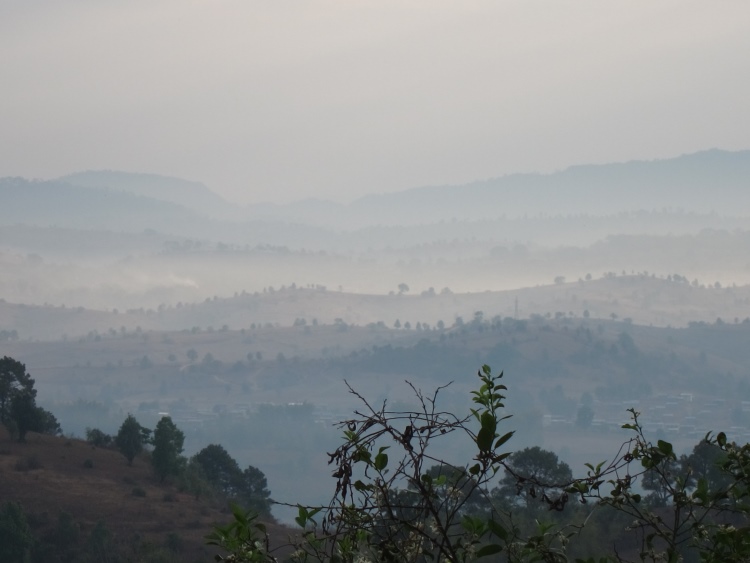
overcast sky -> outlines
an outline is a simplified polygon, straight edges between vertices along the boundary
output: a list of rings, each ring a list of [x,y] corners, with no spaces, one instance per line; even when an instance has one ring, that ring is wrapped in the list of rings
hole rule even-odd
[[[750,1],[713,2],[633,0],[625,2],[592,1],[290,0],[0,0],[0,175],[48,178],[86,169],[108,169],[165,174],[201,181],[228,199],[236,202],[287,201],[315,196],[346,202],[362,195],[431,184],[460,183],[517,172],[548,172],[576,164],[670,157],[714,147],[734,150],[750,148]]]

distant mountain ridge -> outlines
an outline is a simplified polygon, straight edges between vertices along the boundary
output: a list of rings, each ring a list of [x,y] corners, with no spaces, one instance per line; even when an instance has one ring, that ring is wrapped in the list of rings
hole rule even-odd
[[[429,221],[456,219],[489,219],[503,216],[510,217],[549,215],[607,215],[625,211],[670,209],[727,214],[750,213],[750,151],[731,152],[713,149],[670,159],[607,164],[574,166],[551,174],[516,174],[459,186],[452,185],[419,187],[396,193],[367,196],[356,201],[350,206],[354,212],[367,209],[368,213],[395,222]]]
[[[99,229],[136,232],[155,227],[166,222],[188,225],[195,220],[195,213],[178,204],[137,195],[128,192],[99,189],[81,186],[59,181],[31,181],[21,178],[0,178],[0,224],[10,225],[17,224],[66,227],[88,230]]]
[[[460,185],[426,186],[393,193],[371,194],[346,205],[318,199],[310,199],[283,205],[266,203],[243,207],[229,203],[201,183],[158,175],[108,171],[87,171],[44,182],[12,178],[0,179],[0,224],[20,223],[91,228],[170,230],[187,236],[200,225],[204,232],[217,232],[220,221],[231,221],[233,230],[262,222],[272,225],[303,225],[327,231],[353,231],[372,226],[424,225],[456,220],[489,220],[552,216],[609,216],[627,212],[671,209],[702,214],[711,213],[741,217],[750,216],[750,151],[726,151],[713,149],[670,159],[576,166],[550,174],[516,174]],[[167,226],[176,221],[180,226],[173,229]]]
[[[737,216],[750,212],[750,151],[728,151],[712,149],[669,159],[575,166],[549,174],[515,174],[459,185],[439,185],[418,187],[397,192],[367,195],[347,205],[318,200],[307,200],[284,205],[260,204],[249,206],[248,211],[251,217],[267,220],[285,220],[350,230],[373,225],[386,226],[428,224],[454,220],[478,220],[548,216],[612,215],[624,212],[674,210],[699,213],[715,213]]]
[[[202,215],[217,216],[222,217],[235,214],[236,208],[202,183],[179,178],[152,174],[102,170],[93,170],[71,174],[57,179],[60,181],[79,186],[91,188],[118,190],[158,200],[174,203],[188,208]]]

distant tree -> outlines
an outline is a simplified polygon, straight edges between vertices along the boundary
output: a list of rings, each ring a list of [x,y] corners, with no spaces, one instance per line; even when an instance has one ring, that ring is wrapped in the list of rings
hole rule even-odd
[[[578,409],[576,419],[576,425],[580,428],[589,428],[593,421],[594,416],[594,412],[591,406],[584,404]]]
[[[25,364],[6,356],[0,360],[0,422],[10,429],[11,434],[16,434],[19,441],[23,442],[28,431],[52,434],[60,434],[62,431],[56,418],[52,413],[36,405],[36,396],[37,392],[34,388],[34,381],[26,371]]]
[[[718,445],[704,441],[696,445],[689,456],[684,456],[680,457],[681,473],[689,475],[688,484],[692,486],[696,486],[699,479],[705,479],[710,490],[719,490],[727,488],[731,482],[731,476],[722,470],[721,464],[725,462],[727,458],[726,454]]]
[[[18,442],[25,442],[25,436],[30,431],[39,431],[42,425],[41,413],[39,408],[35,405],[35,399],[33,394],[27,391],[23,391],[14,395],[11,401],[10,408],[10,418],[18,437]]]
[[[505,475],[500,482],[500,486],[492,491],[493,497],[512,505],[521,502],[529,509],[545,509],[550,508],[548,502],[553,501],[562,493],[555,485],[562,486],[572,480],[572,471],[567,464],[559,460],[555,453],[536,446],[513,453],[508,459],[505,471]]]
[[[35,399],[34,381],[26,371],[26,366],[22,363],[5,355],[0,361],[0,423],[7,424],[10,420],[10,405],[14,396],[23,393],[30,395],[31,399]]]
[[[663,507],[667,506],[673,495],[674,487],[679,469],[679,463],[672,457],[666,457],[646,471],[641,478],[641,485],[644,490],[649,491],[644,500],[651,507]]]
[[[57,419],[54,414],[40,407],[36,407],[38,412],[38,426],[32,430],[49,435],[62,435],[62,429]]]
[[[228,498],[246,509],[251,509],[258,513],[266,516],[270,514],[271,501],[266,478],[262,471],[250,464],[243,472],[237,463],[221,445],[211,444],[202,450],[191,459],[190,464],[198,466],[205,480]]]
[[[180,489],[194,495],[196,500],[206,493],[210,492],[212,488],[209,483],[201,466],[196,463],[192,459],[187,462],[185,469],[181,473],[179,477],[179,485]]]
[[[133,460],[143,449],[146,435],[147,437],[146,429],[139,424],[134,416],[130,412],[123,422],[114,440],[114,442],[118,449],[127,459],[128,465],[132,465]]]
[[[459,468],[446,464],[437,463],[431,466],[424,473],[431,478],[435,495],[445,507],[453,501],[459,500],[462,505],[461,514],[474,514],[482,512],[487,507],[472,475],[463,468]],[[414,485],[410,485],[409,489],[415,489]]]
[[[403,294],[408,292],[410,290],[409,286],[405,283],[404,284],[403,282],[398,285],[398,290],[399,294]]]
[[[170,417],[165,416],[158,422],[153,435],[153,450],[151,456],[151,461],[155,471],[162,482],[167,476],[179,474],[183,461],[181,454],[183,450],[184,438],[184,433],[178,429]]]
[[[260,514],[266,516],[270,515],[271,502],[270,493],[267,487],[267,479],[263,472],[250,464],[242,473],[237,498],[241,505],[245,507],[256,511]]]
[[[196,361],[198,357],[198,353],[194,348],[190,348],[186,353],[187,358],[192,362]]]
[[[97,447],[108,448],[114,444],[114,438],[110,435],[97,428],[87,428],[85,430],[85,434],[87,442]]]
[[[401,328],[401,323],[399,319],[396,319],[393,326],[397,329]]]
[[[230,497],[235,496],[241,470],[238,464],[221,445],[216,444],[212,444],[204,448],[193,457],[191,461],[199,466],[205,476],[206,480],[224,494]]]

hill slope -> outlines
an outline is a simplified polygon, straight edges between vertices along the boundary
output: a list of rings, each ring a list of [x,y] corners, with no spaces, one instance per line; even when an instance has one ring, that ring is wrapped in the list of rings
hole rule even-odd
[[[213,524],[230,520],[227,511],[208,501],[180,492],[172,485],[159,484],[154,477],[148,461],[144,456],[137,457],[131,468],[118,452],[94,447],[80,440],[29,433],[25,445],[10,440],[6,430],[0,425],[0,500],[20,502],[38,542],[52,541],[60,527],[59,514],[71,516],[77,537],[68,546],[69,551],[80,553],[86,550],[92,533],[100,521],[111,534],[110,551],[141,561],[211,561],[215,550],[205,545],[204,536],[211,531]],[[289,531],[271,524],[270,533],[281,542]]]

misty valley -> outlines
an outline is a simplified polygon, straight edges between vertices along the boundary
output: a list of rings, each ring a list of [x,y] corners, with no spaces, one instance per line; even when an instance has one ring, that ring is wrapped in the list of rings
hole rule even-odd
[[[394,413],[420,412],[419,393],[441,389],[433,406],[443,413],[471,413],[477,373],[484,364],[504,373],[505,415],[497,435],[516,431],[504,449],[511,453],[542,447],[579,474],[591,463],[614,458],[635,410],[643,437],[687,455],[708,435],[724,430],[727,441],[750,443],[750,191],[750,153],[713,150],[666,160],[574,168],[548,175],[517,175],[461,186],[428,187],[362,198],[348,205],[312,200],[285,205],[234,206],[199,183],[144,174],[85,172],[50,181],[0,178],[0,356],[20,360],[34,380],[36,402],[55,416],[69,445],[96,430],[113,437],[130,413],[148,430],[167,417],[184,433],[184,455],[189,458],[218,443],[240,464],[262,471],[274,502],[265,518],[293,527],[298,505],[326,505],[333,491],[331,460],[343,438],[340,425],[366,404]],[[216,519],[229,518],[226,505],[200,509],[184,500],[180,524],[190,546],[198,545]],[[478,443],[450,439],[434,455],[470,460]],[[2,471],[27,477],[34,470],[15,471],[2,460],[25,456],[6,434],[0,440]],[[135,471],[144,471],[127,491],[146,486],[144,497],[162,494],[136,458]],[[58,447],[51,437],[31,432],[28,447]],[[110,463],[102,447],[85,457],[95,469]],[[55,465],[39,470],[40,479],[54,479]],[[54,525],[37,513],[40,530]],[[91,447],[77,441],[70,451]]]

